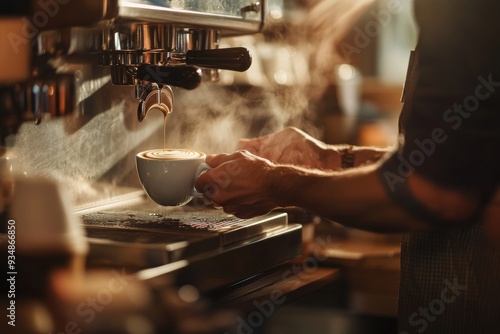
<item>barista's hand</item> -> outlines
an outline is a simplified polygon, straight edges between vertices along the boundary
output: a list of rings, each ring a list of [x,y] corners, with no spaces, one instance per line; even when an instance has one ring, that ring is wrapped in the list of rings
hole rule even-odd
[[[249,218],[265,214],[278,207],[272,196],[272,179],[270,174],[275,165],[271,162],[267,160],[256,156],[246,151],[239,151],[232,154],[208,155],[205,162],[213,168],[201,174],[195,182],[196,189],[204,194],[214,205],[222,206],[225,212],[229,213],[241,218]]]
[[[247,151],[276,163],[283,164],[290,164],[305,167],[321,169],[340,170],[340,156],[338,150],[316,139],[302,131],[293,127],[288,127],[273,134],[251,139],[241,139],[239,143],[240,148]]]

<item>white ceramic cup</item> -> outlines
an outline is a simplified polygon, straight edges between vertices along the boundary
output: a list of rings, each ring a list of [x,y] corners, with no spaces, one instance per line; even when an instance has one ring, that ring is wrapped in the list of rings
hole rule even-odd
[[[194,197],[202,197],[202,194],[196,191],[194,184],[197,177],[204,171],[211,168],[205,162],[206,155],[198,151],[183,149],[156,149],[139,152],[136,156],[136,164],[138,176],[141,183],[148,196],[157,203],[163,206],[178,206],[186,204]]]

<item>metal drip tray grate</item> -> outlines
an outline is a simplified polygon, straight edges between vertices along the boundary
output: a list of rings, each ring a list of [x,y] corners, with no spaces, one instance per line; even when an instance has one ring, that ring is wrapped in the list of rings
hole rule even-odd
[[[163,213],[151,212],[143,212],[142,207],[137,210],[132,210],[128,208],[123,210],[111,210],[89,214],[83,216],[84,221],[87,226],[114,228],[144,229],[144,228],[167,231],[169,230],[182,231],[203,231],[220,232],[245,225],[245,220],[223,214],[216,210],[210,210],[190,212],[190,209],[183,209],[171,210]]]
[[[157,205],[148,199],[132,206],[116,207],[111,209],[91,211],[81,215],[91,246],[90,260],[105,260],[111,263],[129,264],[141,267],[160,265],[194,257],[199,255],[265,237],[269,234],[287,228],[287,215],[283,213],[277,213],[251,219],[241,219],[225,213],[221,210],[208,207],[183,206],[179,207],[164,207]]]
[[[179,207],[162,207],[147,199],[137,205],[92,212],[82,215],[83,221],[88,230],[99,229],[101,234],[105,233],[103,229],[110,230],[108,237],[112,239],[116,230],[139,231],[145,233],[180,235],[179,240],[184,237],[188,240],[195,237],[218,237],[221,245],[225,245],[260,235],[274,229],[287,227],[287,216],[283,214],[276,214],[250,219],[241,219],[225,213],[221,210],[208,207],[183,206]],[[136,242],[133,238],[135,234],[130,234],[131,242]]]

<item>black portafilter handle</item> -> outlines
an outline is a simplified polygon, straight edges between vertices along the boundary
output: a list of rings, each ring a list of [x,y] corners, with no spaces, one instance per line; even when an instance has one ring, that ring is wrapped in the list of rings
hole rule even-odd
[[[200,67],[236,71],[242,72],[247,70],[251,66],[252,60],[250,53],[245,47],[235,47],[233,48],[202,50],[190,50],[186,52],[186,64]]]
[[[137,72],[137,78],[142,80],[180,87],[190,90],[198,87],[202,79],[202,73],[200,69],[192,66],[167,66],[145,65],[139,65]]]

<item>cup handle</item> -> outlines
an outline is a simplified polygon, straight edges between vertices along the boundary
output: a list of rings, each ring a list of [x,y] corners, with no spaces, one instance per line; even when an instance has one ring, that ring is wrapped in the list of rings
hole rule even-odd
[[[211,169],[213,168],[207,164],[208,163],[202,162],[199,166],[195,174],[195,179],[196,179],[204,172]],[[197,197],[203,197],[203,194],[197,191],[196,188],[193,187],[192,196]]]

